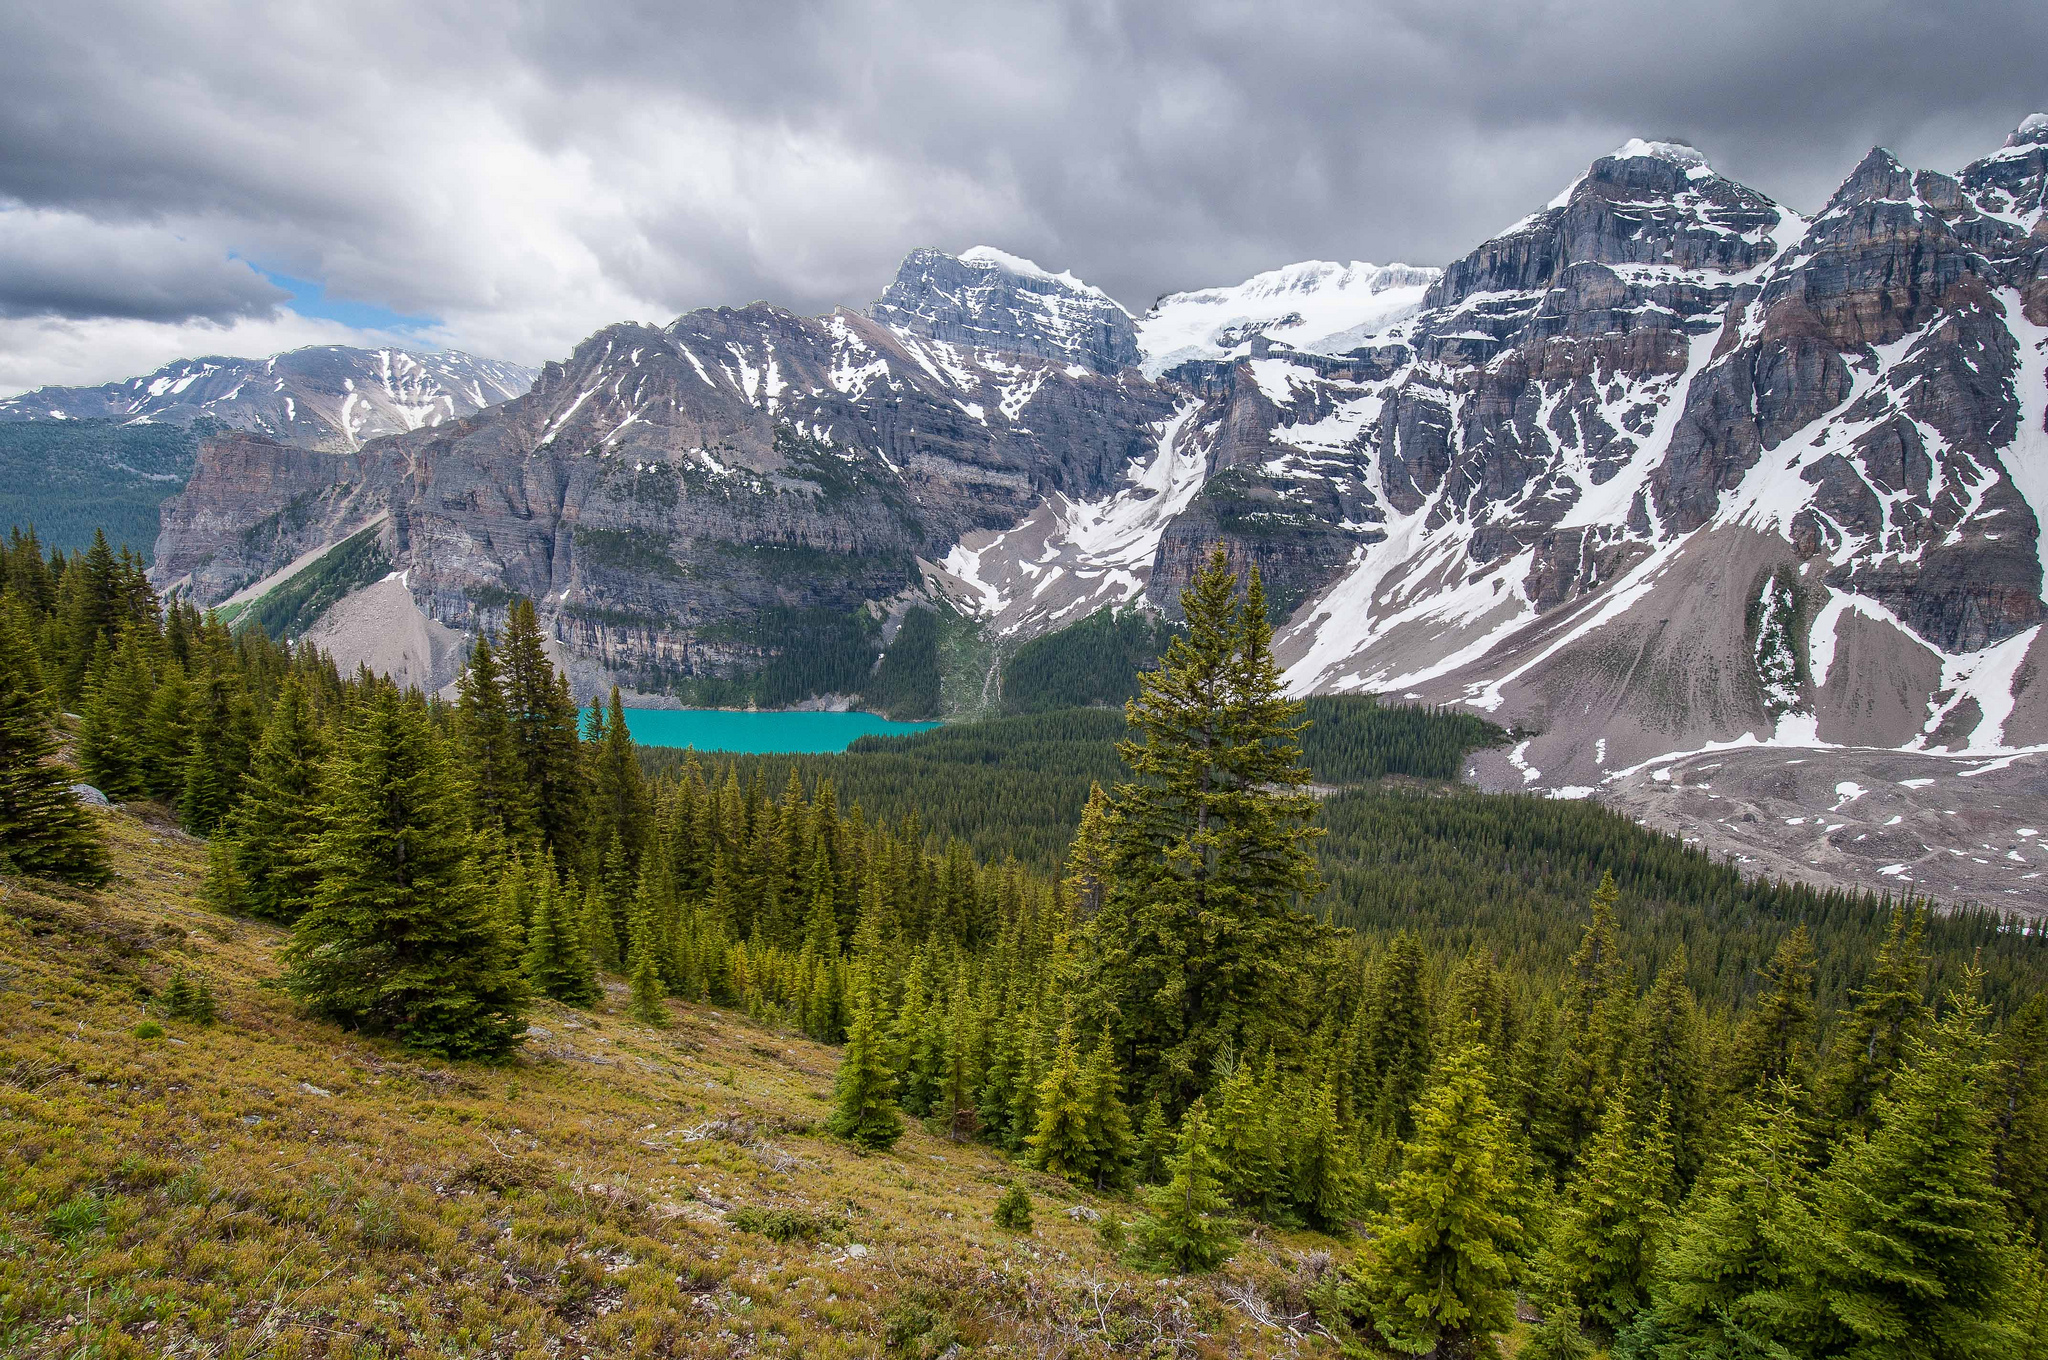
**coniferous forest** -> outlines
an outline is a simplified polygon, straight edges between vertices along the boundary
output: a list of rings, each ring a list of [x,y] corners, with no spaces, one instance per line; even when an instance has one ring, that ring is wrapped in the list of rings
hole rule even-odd
[[[2048,1354],[2048,1007],[2038,938],[1995,916],[1740,879],[1732,870],[1589,805],[1446,791],[1463,753],[1500,735],[1470,717],[1283,696],[1260,579],[1236,580],[1219,551],[1185,594],[1185,620],[1123,711],[1057,709],[794,761],[636,751],[614,695],[586,723],[526,601],[476,644],[453,701],[432,698],[154,596],[137,559],[106,544],[56,554],[17,534],[0,573],[0,871],[92,886],[111,872],[96,820],[68,788],[82,780],[118,803],[158,805],[208,846],[204,898],[216,912],[288,926],[278,981],[304,1013],[345,1032],[483,1066],[511,1053],[539,999],[587,1008],[618,985],[643,1023],[672,1024],[671,1001],[708,1002],[839,1047],[828,1133],[880,1153],[917,1124],[1131,1204],[1115,1249],[1161,1274],[1210,1273],[1265,1231],[1327,1233],[1339,1259],[1307,1297],[1318,1334],[1354,1355],[1478,1356],[1515,1332],[1521,1357],[1998,1357]],[[999,1225],[1030,1229],[1021,1182],[997,1209]]]

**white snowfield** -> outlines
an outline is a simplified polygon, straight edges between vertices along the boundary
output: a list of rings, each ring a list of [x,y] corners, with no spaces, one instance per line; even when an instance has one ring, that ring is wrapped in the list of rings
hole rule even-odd
[[[1137,324],[1145,374],[1154,377],[1189,359],[1226,359],[1248,355],[1253,335],[1280,340],[1294,349],[1342,354],[1417,312],[1428,288],[1442,272],[1429,267],[1307,261],[1254,276],[1240,285],[1171,294],[1162,298]]]

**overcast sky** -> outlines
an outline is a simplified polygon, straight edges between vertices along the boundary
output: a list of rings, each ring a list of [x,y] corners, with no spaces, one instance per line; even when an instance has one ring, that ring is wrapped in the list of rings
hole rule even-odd
[[[2039,0],[1751,0],[1681,4],[1644,0],[1358,0],[1044,4],[882,3],[472,3],[0,0],[0,390],[116,379],[191,353],[263,354],[302,343],[399,339],[532,363],[561,355],[600,324],[764,298],[807,312],[868,303],[911,247],[992,244],[1088,278],[1139,312],[1164,291],[1224,283],[1301,258],[1444,263],[1518,218],[1630,135],[1690,141],[1731,176],[1810,211],[1873,143],[1916,165],[1952,169],[1995,148],[2023,115],[2048,105],[2048,5]]]

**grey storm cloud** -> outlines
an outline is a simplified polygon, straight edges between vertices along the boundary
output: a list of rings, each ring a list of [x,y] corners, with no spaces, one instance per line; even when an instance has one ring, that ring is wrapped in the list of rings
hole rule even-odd
[[[0,206],[0,316],[104,317],[169,322],[196,320],[219,322],[271,314],[289,295],[253,268],[202,244],[187,241],[144,224],[106,224],[69,212]]]
[[[443,319],[450,340],[524,359],[549,357],[604,320],[765,298],[806,312],[870,300],[911,247],[993,244],[1085,276],[1139,310],[1165,290],[1217,284],[1306,257],[1440,263],[1468,251],[1632,134],[1693,142],[1724,172],[1810,211],[1873,143],[1944,169],[1990,151],[2022,115],[2048,103],[2048,7],[2035,0],[1799,0],[1657,5],[1634,0],[1370,0],[1349,4],[1196,0],[979,5],[917,0],[774,4],[379,2],[338,6],[182,0],[13,8],[0,54],[0,198],[122,229],[205,221],[219,269],[139,250],[88,280],[48,259],[50,306],[117,316],[218,315],[268,303],[226,252],[327,282],[331,294]],[[0,263],[6,306],[36,297],[34,254]]]

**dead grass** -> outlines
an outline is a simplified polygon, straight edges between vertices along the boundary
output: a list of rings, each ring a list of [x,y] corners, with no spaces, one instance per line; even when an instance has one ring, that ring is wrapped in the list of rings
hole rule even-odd
[[[673,1029],[656,1031],[625,1018],[619,988],[594,1013],[544,1007],[520,1058],[503,1068],[436,1064],[302,1018],[272,985],[281,931],[210,914],[195,902],[204,847],[157,824],[107,813],[120,879],[98,894],[0,878],[0,1354],[68,1356],[672,1356],[1327,1355],[1298,1303],[1322,1238],[1262,1235],[1216,1279],[1158,1279],[1117,1263],[1073,1204],[1129,1219],[1136,1208],[1030,1174],[1038,1227],[1026,1237],[995,1229],[990,1211],[1018,1168],[996,1152],[913,1130],[891,1154],[867,1157],[817,1131],[837,1059],[833,1050],[711,1007],[675,1007]],[[213,986],[223,1017],[206,1028],[161,1018],[151,1000],[179,966]],[[161,1024],[162,1037],[136,1036],[145,1019]]]

